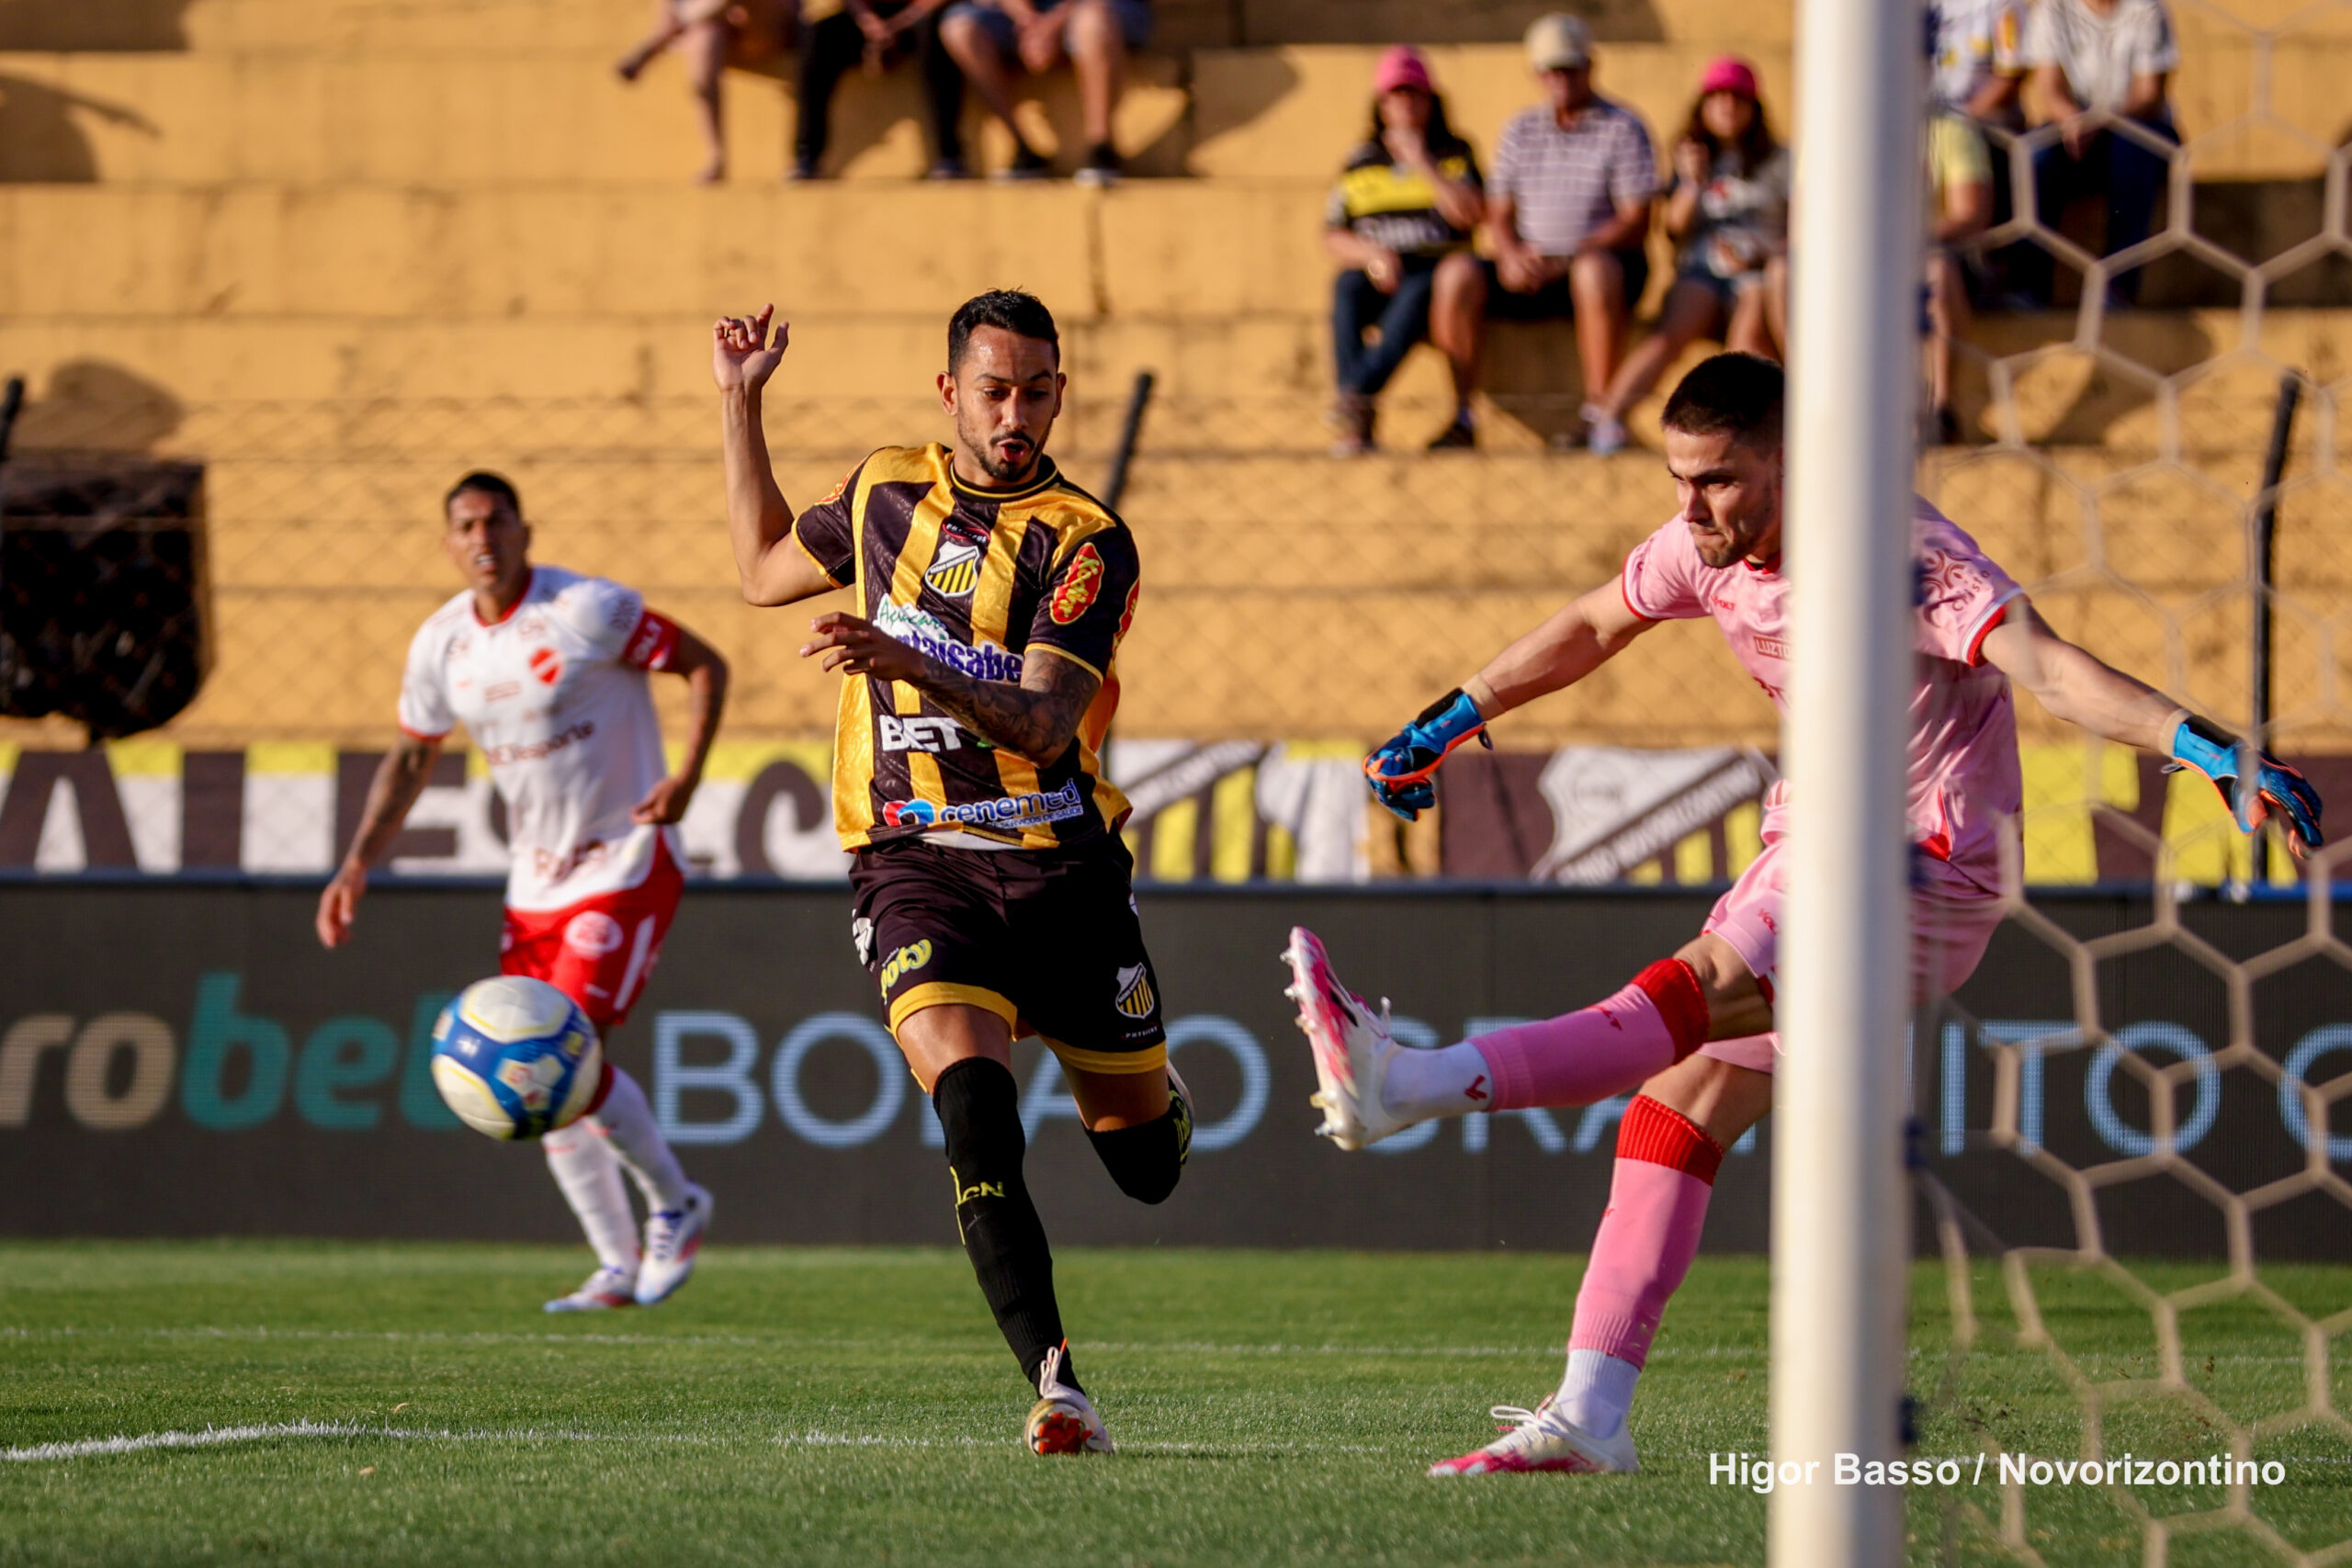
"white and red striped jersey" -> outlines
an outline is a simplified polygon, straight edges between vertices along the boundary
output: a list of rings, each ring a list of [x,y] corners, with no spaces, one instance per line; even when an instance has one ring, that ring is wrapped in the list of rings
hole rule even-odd
[[[506,807],[511,864],[506,904],[524,911],[554,909],[641,884],[654,866],[656,844],[665,837],[679,864],[685,859],[674,829],[639,826],[629,812],[668,772],[645,672],[667,668],[679,637],[676,625],[645,608],[640,594],[620,583],[538,565],[522,599],[496,624],[479,619],[470,592],[458,594],[426,621],[413,639],[399,703],[401,730],[417,739],[439,739],[461,723],[483,753]]]

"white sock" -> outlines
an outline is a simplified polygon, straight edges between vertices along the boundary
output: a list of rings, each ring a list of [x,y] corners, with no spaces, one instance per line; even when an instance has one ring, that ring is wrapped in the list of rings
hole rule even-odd
[[[1404,1049],[1391,1057],[1383,1084],[1381,1100],[1390,1114],[1415,1121],[1487,1110],[1492,1100],[1492,1075],[1485,1058],[1475,1044],[1465,1041],[1436,1050]]]
[[[688,1184],[677,1159],[660,1133],[643,1092],[628,1075],[616,1066],[610,1089],[592,1118],[610,1134],[611,1146],[644,1194],[650,1208],[659,1211],[677,1211],[684,1206]]]
[[[1606,1439],[1615,1436],[1625,1423],[1641,1369],[1630,1362],[1595,1349],[1573,1349],[1569,1351],[1566,1372],[1555,1399],[1555,1406],[1569,1421],[1596,1438]]]
[[[606,1137],[583,1120],[542,1137],[548,1165],[602,1264],[634,1277],[640,1262],[639,1235],[620,1171],[620,1164]]]

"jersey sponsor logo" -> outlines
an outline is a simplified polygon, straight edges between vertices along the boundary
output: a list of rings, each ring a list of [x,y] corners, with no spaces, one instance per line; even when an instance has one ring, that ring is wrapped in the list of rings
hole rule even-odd
[[[595,728],[593,721],[583,720],[544,740],[504,744],[483,749],[488,766],[495,768],[520,762],[538,761],[593,737]]]
[[[1784,640],[1779,637],[1758,635],[1753,637],[1753,645],[1758,652],[1766,657],[1784,660],[1788,658],[1787,646]]]
[[[916,750],[930,753],[951,752],[962,750],[961,728],[952,717],[925,716],[902,718],[889,715],[876,716],[877,735],[883,751]]]
[[[603,911],[586,910],[574,917],[566,926],[563,940],[565,947],[584,958],[598,959],[616,951],[624,943],[625,935],[619,921]]]
[[[881,814],[885,827],[970,826],[983,828],[1022,828],[1055,822],[1083,815],[1088,808],[1075,778],[1055,791],[1001,797],[967,805],[943,805],[921,799],[886,803]]]
[[[924,581],[932,589],[944,597],[957,599],[968,597],[977,586],[981,557],[981,551],[974,545],[956,545],[942,549],[924,576]]]
[[[1137,964],[1117,970],[1118,989],[1114,1000],[1114,1008],[1123,1016],[1138,1021],[1149,1018],[1156,1005],[1156,998],[1145,965]]]
[[[541,647],[532,649],[528,657],[528,663],[534,674],[543,684],[553,686],[560,680],[563,671],[563,664],[560,655],[552,648]]]
[[[1092,543],[1089,542],[1081,547],[1054,593],[1050,604],[1050,616],[1056,624],[1068,625],[1077,621],[1093,604],[1099,592],[1104,570],[1102,560]]]
[[[879,986],[886,995],[899,979],[928,964],[933,956],[933,945],[930,940],[925,939],[895,951],[883,964],[879,972]]]
[[[612,845],[606,840],[589,840],[562,854],[545,849],[532,849],[532,870],[538,880],[547,883],[561,882],[581,868],[602,863],[611,857]]]
[[[506,681],[492,683],[484,687],[482,694],[485,701],[493,703],[511,699],[519,695],[522,689],[519,682]],[[461,682],[460,686],[468,683]]]
[[[872,620],[878,630],[972,678],[1017,683],[1023,670],[1023,658],[993,643],[969,644],[956,639],[935,616],[914,607],[888,601],[878,606]]]
[[[854,946],[861,964],[870,964],[873,959],[874,939],[874,923],[869,917],[856,916],[852,920],[852,935]]]

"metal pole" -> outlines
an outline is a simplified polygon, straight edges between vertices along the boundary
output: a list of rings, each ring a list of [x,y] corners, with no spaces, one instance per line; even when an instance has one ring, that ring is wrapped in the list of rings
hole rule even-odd
[[[2300,378],[2291,372],[2282,376],[2254,521],[2253,575],[2256,590],[2253,606],[2253,644],[2251,653],[2251,738],[2257,747],[2267,747],[2274,704],[2274,626],[2272,595],[2275,585],[2275,542],[2278,502],[2277,492],[2290,455],[2292,428],[2300,399]]]
[[[1103,503],[1114,511],[1117,509],[1127,481],[1130,466],[1138,443],[1142,422],[1155,387],[1155,374],[1148,369],[1137,372],[1124,419],[1120,436],[1104,488]]]
[[[1778,1077],[1772,1222],[1770,1457],[1801,1466],[1799,1483],[1776,1487],[1770,1501],[1769,1552],[1775,1568],[1878,1568],[1901,1562],[1901,1489],[1835,1484],[1838,1454],[1880,1461],[1898,1455],[1905,1300],[1907,1190],[1901,1162],[1904,1021],[1907,1004],[1906,713],[1914,667],[1909,625],[1917,304],[1920,272],[1920,13],[1916,0],[1802,0],[1798,16],[1799,88],[1786,555],[1793,586],[1793,671],[1783,744],[1792,792],[1792,870],[1776,1017],[1786,1047]]]

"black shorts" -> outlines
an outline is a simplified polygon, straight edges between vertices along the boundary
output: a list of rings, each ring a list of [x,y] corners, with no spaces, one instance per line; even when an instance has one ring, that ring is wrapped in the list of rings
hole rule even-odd
[[[1548,282],[1531,293],[1514,293],[1502,287],[1494,261],[1481,258],[1480,265],[1485,273],[1487,286],[1485,314],[1488,319],[1521,321],[1574,319],[1575,305],[1570,280],[1565,276]],[[1622,265],[1624,302],[1629,315],[1647,288],[1650,267],[1646,254],[1639,249],[1613,252]]]
[[[854,896],[853,934],[861,960],[876,977],[891,1027],[924,1007],[955,1003],[981,1007],[1002,1017],[1016,1036],[1035,1032],[1069,1067],[1114,1074],[1158,1071],[1168,1060],[1157,979],[1144,945],[1132,892],[1132,859],[1120,838],[1108,836],[1054,852],[989,851],[942,847],[913,839],[857,850],[850,874]]]

